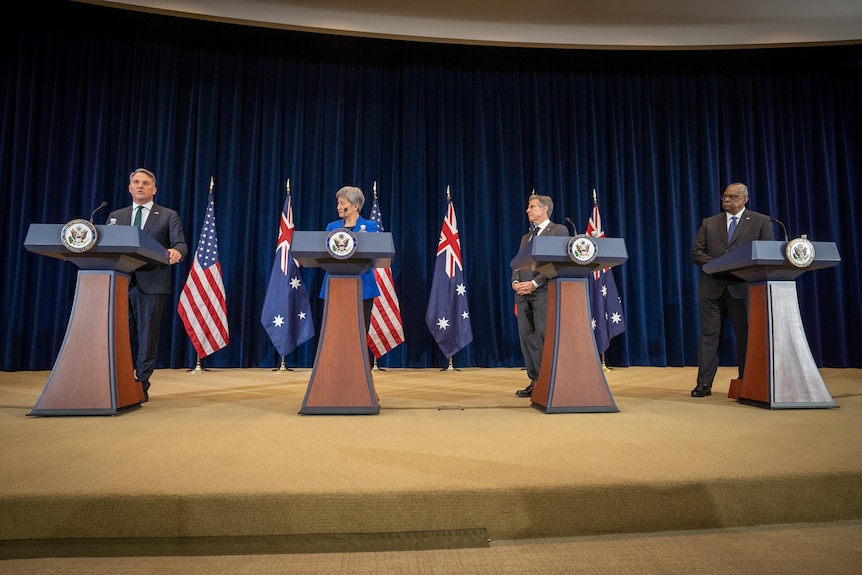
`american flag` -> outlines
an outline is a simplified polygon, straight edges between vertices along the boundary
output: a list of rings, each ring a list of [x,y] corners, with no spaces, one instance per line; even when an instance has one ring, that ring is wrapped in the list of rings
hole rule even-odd
[[[313,337],[315,333],[308,294],[300,272],[299,265],[290,253],[291,244],[295,229],[291,197],[288,192],[281,214],[274,260],[261,314],[261,322],[282,358],[292,352],[297,346]]]
[[[178,311],[187,332],[197,352],[199,358],[203,358],[225,347],[229,341],[225,291],[222,279],[215,222],[213,194],[210,189],[205,219],[191,269],[179,300]]]
[[[450,359],[461,349],[472,341],[473,337],[468,303],[467,301],[459,234],[454,207],[450,198],[438,243],[430,296],[425,318],[427,326],[443,353]]]
[[[375,358],[379,358],[404,342],[404,334],[400,310],[400,306],[395,289],[392,271],[388,268],[375,268],[375,278],[381,294],[374,299],[369,330],[367,338],[368,346]],[[370,219],[377,222],[379,232],[384,230],[377,196],[375,192]]]
[[[609,347],[611,339],[625,330],[621,301],[611,268],[606,268],[594,271],[589,283],[592,324],[597,349],[600,354],[605,352]],[[586,229],[586,234],[595,237],[605,237],[598,205],[594,199],[594,207]]]

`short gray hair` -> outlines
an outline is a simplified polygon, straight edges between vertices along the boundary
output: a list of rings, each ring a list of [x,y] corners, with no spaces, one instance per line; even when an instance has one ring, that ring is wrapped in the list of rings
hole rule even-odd
[[[153,172],[147,169],[143,168],[138,168],[130,173],[129,177],[130,183],[131,183],[135,175],[139,173],[143,173],[147,175],[153,182],[153,186],[156,187],[156,177]]]
[[[537,200],[539,205],[543,207],[547,207],[547,215],[549,220],[554,210],[554,205],[553,201],[551,197],[546,195],[533,195],[530,197],[530,201]]]
[[[360,210],[361,210],[364,205],[365,199],[364,195],[360,188],[352,186],[343,186],[336,194],[336,198],[345,200],[352,205],[358,205]]]
[[[742,183],[736,182],[737,183],[732,183],[727,186],[727,188],[733,188],[738,190],[740,194],[745,197],[749,197],[749,190],[746,185]]]

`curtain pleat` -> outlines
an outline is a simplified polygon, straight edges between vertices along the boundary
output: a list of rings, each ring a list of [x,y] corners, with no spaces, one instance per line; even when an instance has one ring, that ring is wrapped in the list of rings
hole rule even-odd
[[[454,358],[457,366],[522,367],[508,266],[529,223],[524,212],[532,190],[555,199],[554,222],[571,221],[584,232],[596,192],[606,234],[626,240],[630,260],[613,271],[622,298],[627,331],[613,339],[605,358],[609,365],[691,366],[697,361],[697,270],[688,254],[701,219],[720,211],[718,195],[729,182],[742,181],[751,188],[750,208],[783,221],[790,235],[836,242],[844,260],[837,267],[805,273],[797,281],[801,313],[816,364],[827,367],[862,367],[858,339],[862,278],[858,259],[862,144],[862,49],[859,45],[716,51],[588,51],[441,45],[340,37],[203,22],[69,2],[49,14],[8,15],[0,25],[0,202],[4,214],[0,322],[0,370],[50,370],[62,344],[78,271],[73,264],[27,252],[22,245],[30,223],[60,223],[89,215],[104,199],[110,205],[93,218],[101,225],[110,210],[129,204],[128,173],[143,165],[158,176],[156,201],[179,211],[191,252],[196,248],[212,178],[231,344],[204,361],[208,367],[275,367],[280,360],[259,320],[275,247],[279,215],[289,179],[297,230],[322,230],[335,216],[335,192],[343,185],[358,185],[365,193],[368,218],[375,183],[385,230],[393,234],[397,254],[392,265],[407,341],[380,360],[382,367],[444,367],[445,361],[423,321],[448,189],[457,213],[475,340]],[[159,367],[191,368],[196,357],[175,308],[188,272],[188,259],[174,269],[174,291],[163,320]],[[303,268],[319,335],[321,270]],[[285,358],[289,366],[311,366],[316,337]],[[733,345],[724,345],[722,363],[735,363]]]

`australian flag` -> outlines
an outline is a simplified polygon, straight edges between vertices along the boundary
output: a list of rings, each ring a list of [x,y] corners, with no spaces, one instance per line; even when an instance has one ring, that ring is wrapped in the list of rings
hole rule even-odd
[[[302,343],[313,337],[315,333],[314,325],[311,314],[308,294],[299,269],[299,264],[292,256],[290,251],[294,230],[294,224],[291,197],[288,193],[281,215],[274,261],[269,282],[262,309],[261,321],[272,342],[282,357],[286,356]]]
[[[443,353],[450,359],[460,350],[472,341],[473,337],[467,295],[458,227],[453,202],[449,199],[447,213],[444,219],[436,253],[435,267],[432,279],[431,291],[425,318],[427,326]]]
[[[621,300],[614,278],[612,268],[604,268],[593,273],[589,281],[590,305],[595,342],[598,353],[602,354],[608,349],[611,339],[625,330]],[[585,233],[594,237],[605,237],[597,203],[594,202],[594,207]]]

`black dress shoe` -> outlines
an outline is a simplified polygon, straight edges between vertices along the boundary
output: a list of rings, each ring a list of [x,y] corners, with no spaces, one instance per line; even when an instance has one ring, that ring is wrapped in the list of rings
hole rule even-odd
[[[532,392],[533,388],[533,383],[531,382],[532,383],[525,388],[521,390],[518,390],[515,392],[516,396],[521,397],[531,397]]]
[[[697,385],[691,392],[691,397],[703,397],[711,395],[711,387],[703,385]]]

